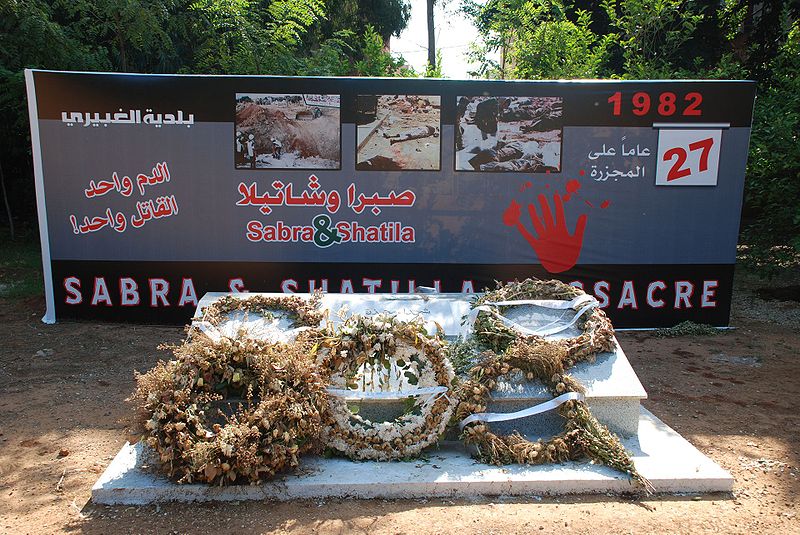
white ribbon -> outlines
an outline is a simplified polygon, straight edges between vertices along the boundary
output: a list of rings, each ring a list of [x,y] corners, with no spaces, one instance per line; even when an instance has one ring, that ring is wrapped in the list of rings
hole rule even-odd
[[[387,399],[392,400],[431,395],[440,395],[447,392],[448,388],[444,386],[437,386],[435,387],[430,387],[406,390],[382,392],[366,392],[347,389],[340,389],[330,387],[326,389],[329,394],[350,401],[369,399]]]
[[[467,425],[476,421],[489,422],[498,422],[518,419],[546,412],[554,409],[566,402],[572,400],[584,401],[585,397],[584,394],[577,392],[568,392],[546,402],[512,413],[476,413],[471,415],[460,422],[459,426],[462,430]]]
[[[559,300],[515,300],[492,302],[488,302],[472,309],[468,316],[469,325],[473,326],[480,311],[488,312],[499,319],[504,324],[510,328],[529,336],[535,335],[544,337],[564,331],[572,326],[587,312],[599,306],[598,300],[587,294],[582,294],[569,301]],[[519,306],[521,305],[532,305],[559,310],[565,310],[579,308],[572,320],[566,323],[560,323],[561,317],[543,326],[533,329],[527,328],[503,316],[496,311],[495,306]]]

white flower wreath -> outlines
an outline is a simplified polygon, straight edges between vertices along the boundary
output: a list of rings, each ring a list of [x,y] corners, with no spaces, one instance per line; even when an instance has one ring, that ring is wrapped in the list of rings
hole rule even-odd
[[[421,321],[403,322],[390,315],[367,317],[355,315],[350,318],[336,331],[328,330],[317,359],[329,375],[331,384],[328,413],[321,432],[324,445],[355,460],[389,460],[415,457],[425,448],[438,441],[452,415],[456,405],[455,396],[449,394],[455,375],[452,367],[444,352],[444,342],[439,335],[431,336],[427,334]],[[346,400],[346,394],[356,392],[359,387],[362,391],[378,389],[378,394],[405,395],[416,398],[411,411],[391,421],[373,422],[351,412]],[[390,392],[394,386],[400,386],[400,392]]]

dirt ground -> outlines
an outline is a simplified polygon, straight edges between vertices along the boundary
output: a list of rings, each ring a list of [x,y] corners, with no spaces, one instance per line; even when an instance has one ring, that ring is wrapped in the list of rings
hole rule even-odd
[[[261,533],[500,533],[800,533],[798,510],[800,453],[800,382],[800,302],[763,301],[755,291],[766,283],[738,282],[732,331],[715,336],[659,339],[646,332],[620,332],[619,339],[650,396],[644,405],[735,476],[734,493],[696,496],[666,495],[646,498],[613,495],[560,497],[492,498],[468,500],[357,501],[353,500],[303,501],[289,503],[179,504],[139,507],[104,507],[90,503],[90,488],[129,436],[130,411],[124,400],[133,387],[132,370],[146,370],[159,358],[158,343],[179,341],[181,328],[108,324],[66,323],[50,326],[39,322],[44,307],[42,299],[0,299],[0,533]]]

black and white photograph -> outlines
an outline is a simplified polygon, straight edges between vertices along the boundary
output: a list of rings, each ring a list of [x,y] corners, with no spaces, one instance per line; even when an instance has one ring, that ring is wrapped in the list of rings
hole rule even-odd
[[[561,168],[562,120],[562,97],[506,97],[488,96],[474,97],[462,96],[457,98],[457,121],[455,135],[456,171],[513,172],[559,172]]]

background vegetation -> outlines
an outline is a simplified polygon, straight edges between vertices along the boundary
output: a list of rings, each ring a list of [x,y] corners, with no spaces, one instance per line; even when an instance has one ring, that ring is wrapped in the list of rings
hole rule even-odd
[[[471,52],[475,66],[474,76],[490,78],[548,79],[553,78],[748,78],[759,82],[746,184],[742,240],[748,248],[746,259],[763,266],[775,266],[800,254],[800,48],[799,3],[789,0],[491,0],[460,0],[463,12],[472,19],[482,36]],[[0,225],[8,224],[9,209],[23,236],[36,235],[24,229],[35,226],[35,205],[23,71],[27,67],[50,69],[146,72],[385,76],[441,76],[441,57],[423,73],[416,73],[386,50],[390,40],[406,27],[410,16],[409,0],[0,0],[0,197]]]

